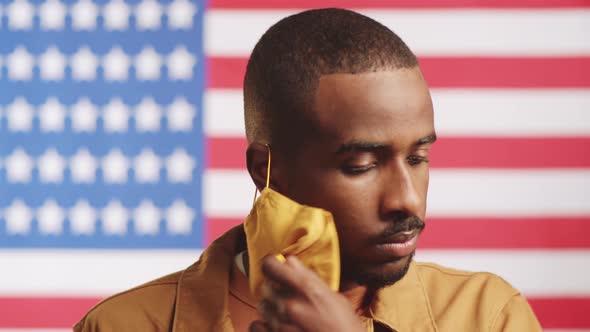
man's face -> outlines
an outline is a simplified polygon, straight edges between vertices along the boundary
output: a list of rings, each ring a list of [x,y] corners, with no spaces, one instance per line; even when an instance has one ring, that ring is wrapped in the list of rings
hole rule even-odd
[[[302,146],[289,164],[285,194],[300,203],[322,208],[333,213],[339,236],[342,256],[343,280],[377,288],[395,282],[405,274],[415,249],[419,231],[423,228],[429,176],[428,156],[430,146],[435,139],[432,104],[427,86],[418,67],[410,69],[403,69],[357,74],[334,74],[322,76],[315,97],[313,110],[306,115],[305,128],[297,128],[302,138]]]

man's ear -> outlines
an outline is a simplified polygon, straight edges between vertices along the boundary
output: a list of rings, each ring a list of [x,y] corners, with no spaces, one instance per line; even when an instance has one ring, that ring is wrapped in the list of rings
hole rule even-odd
[[[247,159],[247,169],[254,183],[260,192],[265,188],[266,184],[269,147],[260,143],[255,142],[250,144],[249,144],[246,155]],[[270,182],[270,187],[274,190],[281,192],[280,177],[280,173],[278,165],[280,161],[276,153],[273,153],[271,161]]]

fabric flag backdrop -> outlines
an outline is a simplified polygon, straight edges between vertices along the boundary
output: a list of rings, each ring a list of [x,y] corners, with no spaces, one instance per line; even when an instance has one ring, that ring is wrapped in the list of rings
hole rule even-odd
[[[590,331],[590,91],[590,0],[341,0],[246,1],[212,0],[208,3],[180,0],[1,0],[0,5],[0,331],[66,331],[89,307],[108,295],[190,265],[209,242],[230,227],[239,223],[249,210],[254,189],[245,170],[241,84],[248,55],[259,36],[278,19],[305,8],[331,6],[358,9],[395,30],[418,55],[433,94],[439,142],[433,147],[427,230],[416,258],[464,269],[498,273],[526,294],[546,330]]]

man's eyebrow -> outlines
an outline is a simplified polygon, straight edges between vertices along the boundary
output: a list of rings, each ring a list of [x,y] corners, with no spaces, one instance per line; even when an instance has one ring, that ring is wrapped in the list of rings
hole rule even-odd
[[[414,145],[415,146],[419,146],[427,144],[434,143],[437,139],[437,138],[436,134],[432,134],[430,135],[429,135],[419,139]]]
[[[352,142],[345,143],[341,145],[336,152],[336,154],[340,154],[352,152],[368,152],[378,150],[382,150],[390,147],[390,145],[385,144],[381,143],[364,141],[350,141]],[[414,145],[415,147],[427,144],[434,143],[437,139],[436,134],[432,134],[419,139]]]
[[[336,153],[338,154],[361,151],[368,151],[381,150],[388,147],[388,145],[380,143],[370,142],[356,141],[352,141],[352,142],[341,144]]]

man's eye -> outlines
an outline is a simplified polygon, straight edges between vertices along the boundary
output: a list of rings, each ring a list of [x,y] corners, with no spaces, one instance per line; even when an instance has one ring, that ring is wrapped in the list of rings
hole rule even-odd
[[[375,167],[377,165],[375,164],[368,164],[370,165],[356,166],[345,166],[341,169],[347,174],[352,175],[358,175],[363,173]]]
[[[412,155],[407,158],[409,164],[413,166],[418,165],[422,163],[426,163],[429,162],[428,158],[419,156]]]

